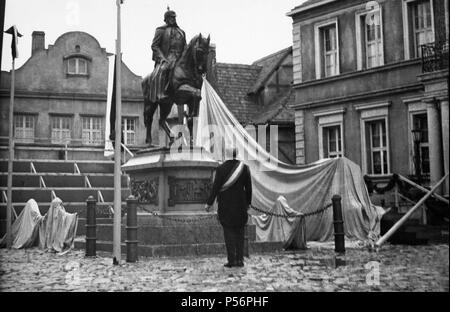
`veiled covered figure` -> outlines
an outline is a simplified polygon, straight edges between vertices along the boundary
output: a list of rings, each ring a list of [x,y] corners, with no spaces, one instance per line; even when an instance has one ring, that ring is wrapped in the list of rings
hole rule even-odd
[[[74,240],[76,233],[78,221],[78,217],[76,213],[67,213],[60,198],[55,198],[51,203],[50,207],[45,217],[45,227],[40,234],[40,247],[49,251],[61,252],[73,247]]]
[[[12,239],[12,248],[18,249],[25,248],[29,248],[37,246],[48,251],[62,252],[72,248],[76,234],[78,219],[77,213],[67,213],[63,207],[61,199],[55,198],[51,203],[48,212],[42,217],[37,202],[33,199],[28,200],[24,208],[12,225],[11,235]],[[6,234],[0,241],[0,245],[5,244]]]
[[[19,215],[12,225],[11,230],[12,248],[18,249],[23,248],[28,248],[36,246],[38,243],[39,232],[40,233],[43,226],[44,217],[41,214],[37,202],[33,199],[29,199],[24,208]],[[6,238],[6,234],[0,241],[0,245],[4,245]]]

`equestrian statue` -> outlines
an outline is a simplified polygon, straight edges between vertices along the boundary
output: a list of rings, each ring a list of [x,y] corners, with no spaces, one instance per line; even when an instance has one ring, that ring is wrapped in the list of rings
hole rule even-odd
[[[171,144],[175,141],[175,136],[167,122],[167,118],[171,111],[173,104],[178,104],[178,122],[183,123],[184,118],[187,117],[187,123],[192,139],[193,129],[193,119],[198,116],[203,76],[207,71],[207,66],[210,38],[204,38],[201,34],[197,35],[187,44],[184,31],[176,24],[176,13],[168,8],[164,16],[165,25],[157,28],[152,44],[153,58],[155,65],[153,72],[145,77],[142,83],[142,87],[144,98],[144,118],[146,129],[146,143],[152,147],[152,138],[151,131],[154,113],[159,106],[160,114],[159,125],[168,136]],[[184,105],[188,106],[188,112],[184,112]]]

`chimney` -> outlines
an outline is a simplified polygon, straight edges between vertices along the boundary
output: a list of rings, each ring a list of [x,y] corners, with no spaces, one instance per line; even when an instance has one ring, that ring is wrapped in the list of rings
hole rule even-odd
[[[34,31],[32,34],[32,55],[36,54],[34,53],[43,50],[45,50],[45,32],[41,31]]]

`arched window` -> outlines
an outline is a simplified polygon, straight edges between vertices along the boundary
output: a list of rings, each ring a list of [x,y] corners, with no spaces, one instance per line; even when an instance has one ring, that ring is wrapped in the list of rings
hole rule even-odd
[[[82,58],[69,58],[68,61],[67,65],[68,65],[67,69],[67,73],[69,74],[86,75],[88,74],[87,65],[87,60],[86,60]]]
[[[92,59],[88,56],[83,54],[78,53],[76,54],[69,55],[64,57],[65,65],[65,69],[67,76],[89,76],[89,67]]]

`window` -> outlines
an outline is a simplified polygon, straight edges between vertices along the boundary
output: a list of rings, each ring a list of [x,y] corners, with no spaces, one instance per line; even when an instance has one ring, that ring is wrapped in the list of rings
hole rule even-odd
[[[323,132],[323,158],[334,158],[343,156],[342,150],[341,127],[340,125],[333,126],[323,127],[322,134]]]
[[[35,134],[35,116],[33,115],[15,115],[14,118],[14,132],[15,138],[17,142],[26,143],[32,143],[34,142]]]
[[[51,139],[52,143],[56,144],[60,144],[69,143],[71,139],[71,117],[65,116],[52,116],[51,119]]]
[[[82,117],[82,138],[83,144],[94,145],[103,144],[103,117]]]
[[[375,67],[381,65],[382,52],[381,33],[381,25],[374,25],[376,24],[369,25],[365,24],[365,43],[367,68]]]
[[[316,77],[318,79],[325,77],[335,76],[339,74],[339,44],[338,35],[337,18],[332,20],[315,25],[315,41]]]
[[[361,152],[362,170],[364,174],[383,175],[391,173],[390,162],[390,157],[389,134],[388,122],[389,112],[388,108],[391,104],[391,100],[385,102],[380,102],[356,105],[355,106],[355,110],[360,111],[361,117],[360,121],[361,137]]]
[[[434,35],[433,0],[403,0],[404,31],[405,57],[407,59],[412,58],[421,57],[421,45],[435,42]]]
[[[124,135],[124,144],[127,145],[135,145],[136,143],[136,126],[137,118],[132,118],[126,117],[122,119],[122,131]]]
[[[313,113],[314,117],[318,117],[318,123],[319,157],[320,159],[327,158],[344,157],[343,126],[343,115],[346,109],[342,108],[337,108],[339,109],[322,111]]]
[[[414,33],[415,55],[419,57],[421,56],[421,45],[429,43],[434,42],[432,26],[431,11],[431,6],[429,1],[422,1],[417,3],[412,7],[413,13],[413,27]]]
[[[387,144],[387,139],[386,124],[384,119],[378,120],[366,122],[366,133],[368,133],[369,143],[369,151],[368,156],[370,164],[369,170],[371,174],[387,174],[389,171],[388,167]]]
[[[412,129],[421,129],[421,142],[419,143],[420,163],[421,170],[421,174],[426,175],[430,175],[430,166],[429,151],[428,134],[427,113],[418,113],[412,115]],[[411,143],[414,145],[414,142]]]
[[[381,13],[381,9],[379,5],[375,3],[377,5],[367,8],[367,10],[356,13],[356,27],[357,49],[357,66],[358,70],[371,68],[384,65],[383,37],[383,33]]]
[[[322,33],[323,43],[322,50],[324,69],[324,76],[326,77],[333,76],[337,74],[337,49],[336,34],[336,30],[335,26],[331,26],[322,29]]]
[[[88,65],[87,60],[86,60],[82,58],[72,57],[67,60],[67,65],[68,67],[67,72],[68,74],[79,75],[86,75],[88,74],[87,63]]]

